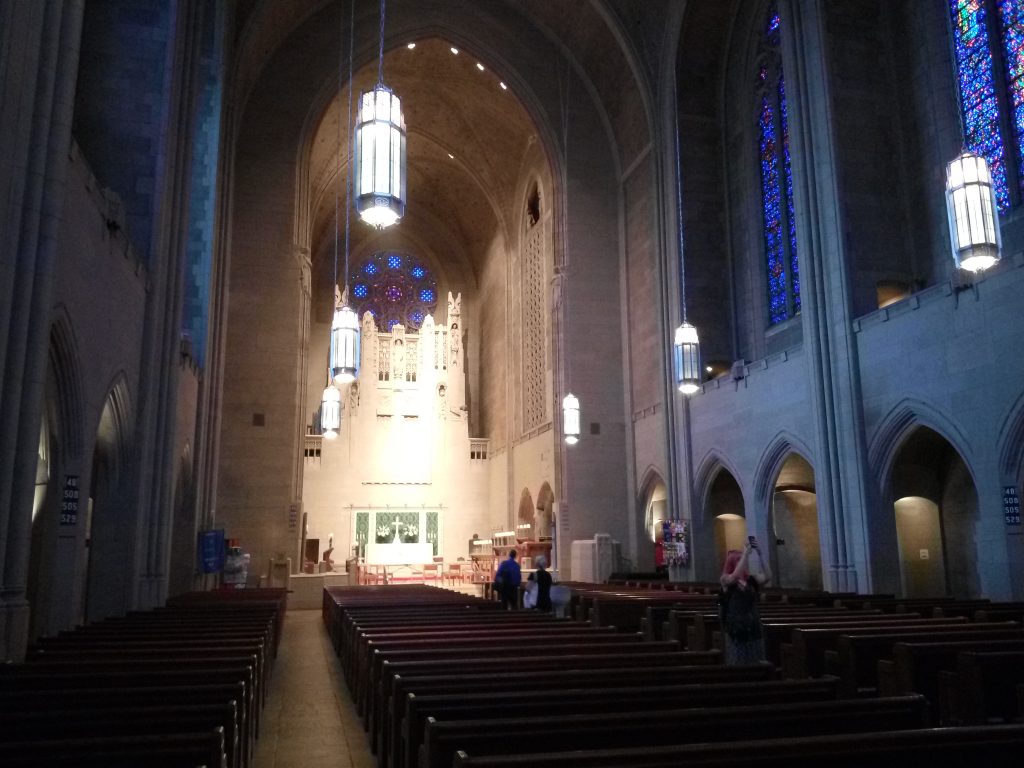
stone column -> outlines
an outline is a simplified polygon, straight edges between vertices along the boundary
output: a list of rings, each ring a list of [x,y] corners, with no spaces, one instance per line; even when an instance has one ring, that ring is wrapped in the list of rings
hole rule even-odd
[[[174,476],[178,463],[175,455],[176,417],[184,280],[187,264],[188,210],[192,162],[191,153],[196,99],[199,87],[202,29],[202,5],[196,0],[176,3],[170,62],[173,70],[168,91],[167,127],[163,143],[162,185],[159,194],[148,299],[145,313],[138,415],[134,442],[139,451],[136,492],[135,587],[132,607],[145,608],[161,604],[167,594]]]
[[[833,125],[824,2],[820,0],[783,0],[780,4],[783,69],[786,80],[795,211],[799,238],[803,340],[808,366],[808,381],[816,427],[817,459],[814,467],[822,546],[822,559],[827,568],[825,587],[833,591],[869,591],[871,578],[867,567],[867,466],[857,344],[853,329],[848,269],[845,256],[842,205],[838,189],[838,164]]]
[[[0,156],[4,202],[0,245],[6,255],[0,262],[0,360],[3,376],[0,386],[0,659],[22,659],[27,639],[29,612],[26,593],[35,474],[49,343],[53,285],[56,268],[58,225],[64,203],[83,9],[82,0],[43,0],[35,3],[4,3],[0,9],[0,50],[4,51],[0,89],[5,106],[0,122]]]

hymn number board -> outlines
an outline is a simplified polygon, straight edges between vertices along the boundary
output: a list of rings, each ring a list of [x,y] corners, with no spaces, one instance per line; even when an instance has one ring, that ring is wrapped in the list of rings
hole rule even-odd
[[[66,479],[61,502],[60,525],[65,526],[72,526],[77,524],[79,497],[79,489],[78,485],[79,477],[75,475],[66,475]]]
[[[1015,485],[1004,486],[1003,494],[1004,516],[1006,525],[1021,525],[1020,508],[1020,502],[1016,487]]]

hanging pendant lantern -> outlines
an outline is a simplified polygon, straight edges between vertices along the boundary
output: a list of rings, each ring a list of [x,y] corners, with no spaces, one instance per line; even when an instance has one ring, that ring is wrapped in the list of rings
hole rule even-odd
[[[696,392],[700,389],[701,379],[699,341],[697,332],[694,326],[685,321],[675,330],[674,347],[675,375],[678,389],[681,393],[689,395]]]
[[[334,385],[339,387],[353,382],[358,374],[360,355],[359,346],[360,342],[358,318],[356,312],[347,305],[347,289],[340,297],[336,291],[336,302],[331,331],[330,362]]]
[[[323,393],[321,404],[321,432],[326,439],[335,439],[340,428],[341,408],[341,394],[333,384],[328,384]]]
[[[381,82],[371,91],[360,95],[355,132],[355,206],[364,222],[383,229],[393,224],[404,215],[406,199],[406,127],[399,97]]]
[[[953,257],[957,267],[973,272],[980,272],[994,265],[1000,260],[1001,241],[994,190],[986,158],[964,149],[947,167],[946,180],[947,212]]]
[[[563,433],[566,444],[573,445],[578,442],[580,434],[580,408],[579,401],[572,393],[568,393],[563,400]]]

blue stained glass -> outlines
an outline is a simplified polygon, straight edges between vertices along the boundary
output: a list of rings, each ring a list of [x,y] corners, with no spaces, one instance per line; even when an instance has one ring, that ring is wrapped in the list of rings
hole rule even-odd
[[[777,141],[774,111],[767,97],[763,97],[759,122],[759,141],[761,173],[764,233],[768,280],[769,322],[774,324],[787,319],[787,298],[781,213],[781,192],[779,180]]]
[[[372,254],[354,266],[351,276],[353,287],[354,309],[360,318],[369,310],[375,320],[378,328],[383,332],[389,332],[397,323],[413,330],[418,329],[428,314],[436,309],[438,292],[436,280],[427,268],[412,255],[385,253]]]
[[[800,291],[796,223],[793,196],[793,186],[790,155],[788,123],[788,111],[785,90],[784,78],[780,76],[778,89],[779,93],[779,106],[781,122],[783,159],[789,242],[790,248],[789,258],[790,262],[790,276],[793,313],[800,313]]]
[[[768,22],[766,28],[766,35],[770,40],[773,36],[777,38],[778,32],[780,25],[780,15],[777,7],[777,3],[773,1],[770,5],[767,14]]]
[[[998,6],[1002,25],[1002,38],[1006,70],[1007,87],[1012,105],[1012,119],[1018,168],[1024,168],[1024,9],[1020,0],[999,0]]]
[[[989,46],[985,5],[982,0],[950,0],[950,6],[962,112],[964,121],[965,141],[967,148],[985,157],[991,169],[998,207],[1001,213],[1009,210],[1010,200],[1005,163],[1005,150],[999,124],[999,109],[993,77],[993,60]],[[1010,60],[1011,71],[1020,64]],[[1016,10],[1017,3],[1013,2],[1007,11]],[[1015,100],[1015,113],[1019,111]]]

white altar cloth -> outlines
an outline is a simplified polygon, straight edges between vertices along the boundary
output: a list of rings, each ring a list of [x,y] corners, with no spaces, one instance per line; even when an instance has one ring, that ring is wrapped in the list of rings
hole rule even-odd
[[[379,543],[371,542],[366,545],[365,563],[371,565],[401,565],[406,564],[419,565],[431,563],[433,559],[433,546],[429,543]]]

